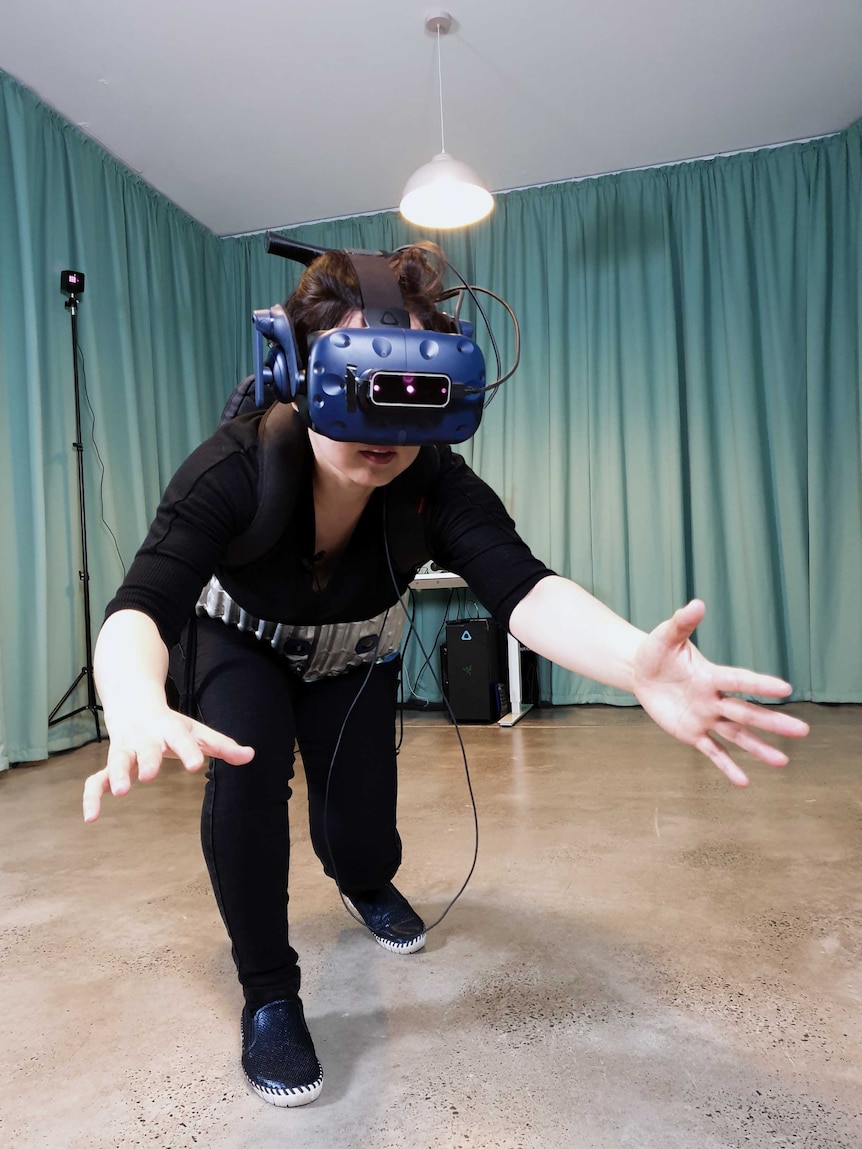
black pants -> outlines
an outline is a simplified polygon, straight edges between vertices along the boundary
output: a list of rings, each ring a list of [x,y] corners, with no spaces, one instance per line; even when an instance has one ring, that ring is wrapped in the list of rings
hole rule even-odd
[[[237,767],[213,758],[208,774],[202,813],[202,845],[217,902],[231,940],[234,959],[247,1000],[255,1006],[297,992],[301,981],[296,952],[289,944],[287,911],[289,850],[288,807],[296,741],[300,749],[307,782],[311,841],[326,871],[347,892],[377,888],[392,879],[401,861],[401,843],[396,827],[395,714],[399,660],[375,665],[369,675],[367,666],[313,683],[303,683],[269,647],[235,628],[206,618],[198,619],[194,692],[201,721],[256,750],[252,762]],[[184,681],[184,647],[172,653],[171,670],[175,683]],[[349,715],[334,763],[332,757],[348,711]]]

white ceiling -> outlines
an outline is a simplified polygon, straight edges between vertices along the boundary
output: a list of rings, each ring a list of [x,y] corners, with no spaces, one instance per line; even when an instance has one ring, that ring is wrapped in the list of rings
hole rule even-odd
[[[0,65],[212,231],[226,235],[393,208],[411,171],[440,151],[436,42],[425,29],[427,0],[142,0],[0,0]],[[447,152],[475,167],[494,191],[757,147],[840,131],[862,116],[862,0],[568,0],[451,0],[454,28],[441,42]]]

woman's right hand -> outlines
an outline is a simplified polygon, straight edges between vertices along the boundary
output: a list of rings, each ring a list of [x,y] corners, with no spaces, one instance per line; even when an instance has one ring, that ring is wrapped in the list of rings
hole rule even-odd
[[[114,717],[108,722],[110,742],[106,767],[86,779],[83,800],[84,822],[94,822],[100,815],[102,798],[109,790],[116,797],[127,795],[135,778],[141,782],[152,782],[158,774],[164,757],[179,758],[186,770],[193,772],[201,769],[209,755],[235,765],[245,764],[254,757],[254,749],[240,745],[231,738],[165,706],[121,719]]]

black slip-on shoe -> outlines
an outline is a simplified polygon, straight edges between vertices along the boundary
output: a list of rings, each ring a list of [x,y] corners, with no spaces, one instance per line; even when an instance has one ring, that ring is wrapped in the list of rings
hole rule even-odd
[[[323,1074],[304,1016],[303,1005],[299,998],[278,1000],[264,1005],[253,1012],[247,1005],[243,1010],[241,1022],[242,1042],[242,1066],[251,1088],[266,1102],[283,1107],[293,1107],[308,1104],[317,1098],[322,1088]]]
[[[348,903],[361,917],[380,945],[389,950],[403,954],[413,953],[423,948],[426,941],[426,932],[424,923],[407,901],[392,884],[388,883],[379,889],[345,896]]]

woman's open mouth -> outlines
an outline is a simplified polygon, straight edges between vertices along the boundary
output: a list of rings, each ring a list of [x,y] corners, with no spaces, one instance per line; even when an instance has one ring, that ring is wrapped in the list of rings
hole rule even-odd
[[[362,457],[374,465],[384,465],[393,461],[396,456],[396,451],[389,449],[368,449],[360,451]]]

